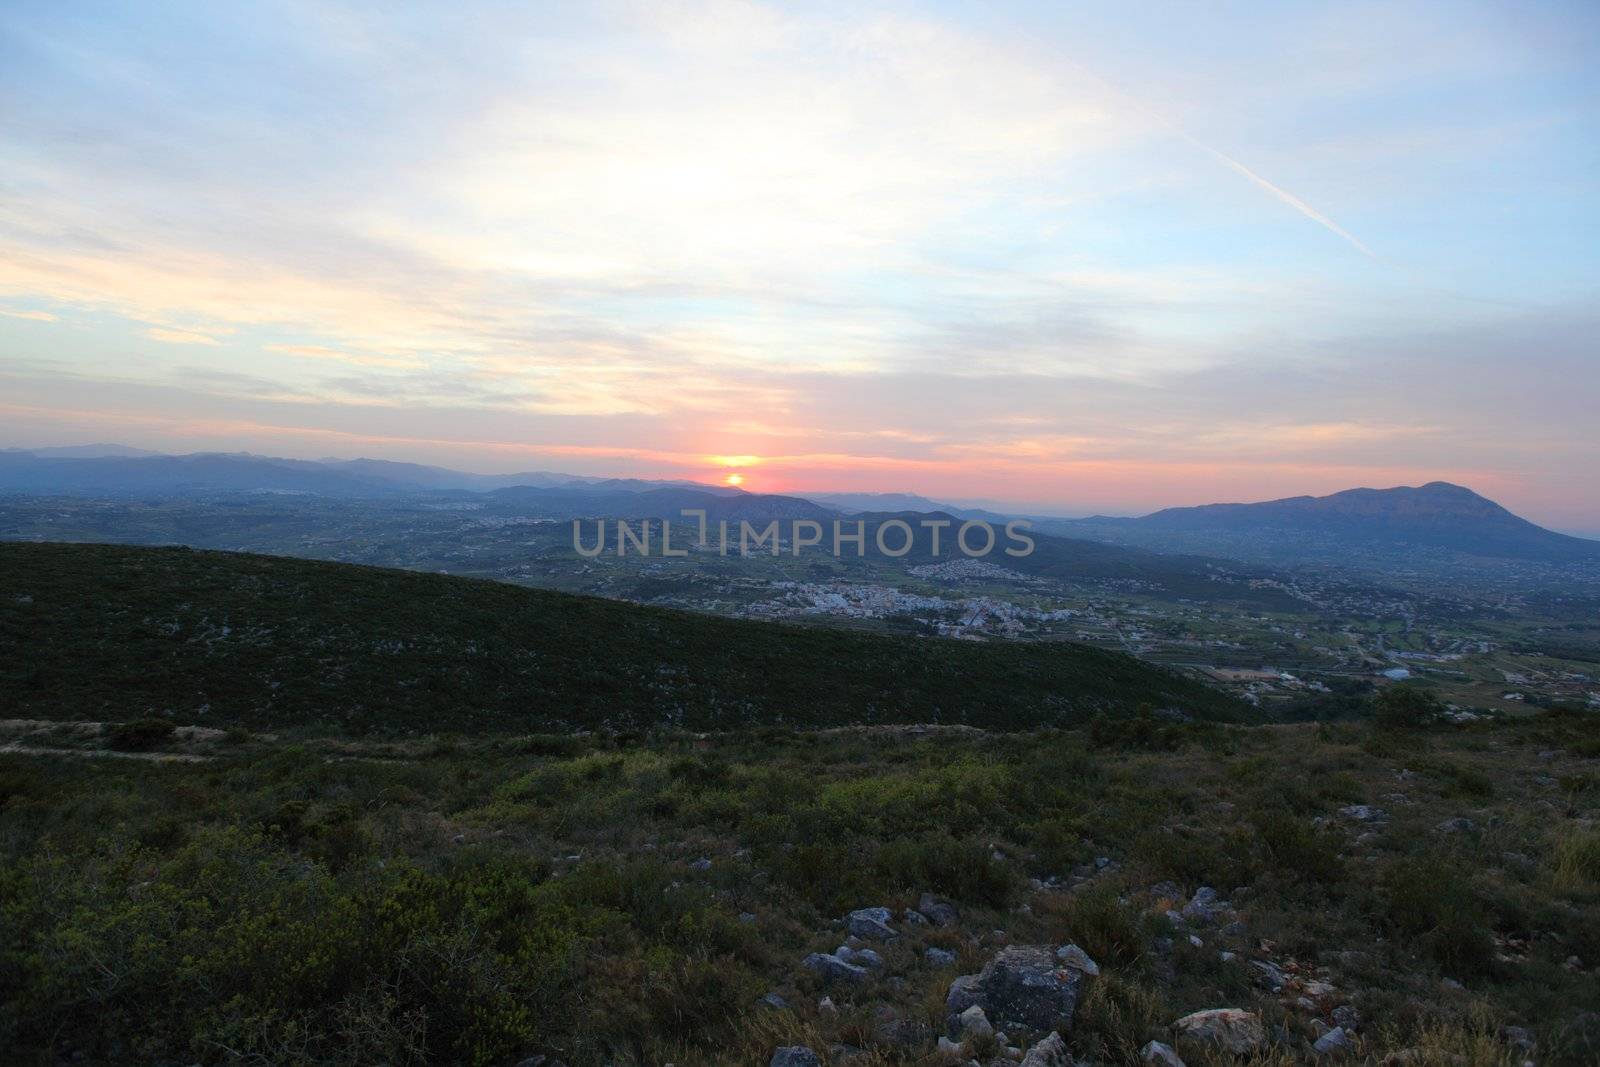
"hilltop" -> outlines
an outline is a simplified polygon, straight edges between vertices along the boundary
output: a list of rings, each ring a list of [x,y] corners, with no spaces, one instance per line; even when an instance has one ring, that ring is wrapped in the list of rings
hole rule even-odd
[[[11,543],[0,546],[0,713],[15,717],[130,719],[160,713],[208,726],[295,727],[388,733],[674,727],[710,729],[755,725],[828,726],[855,723],[943,722],[1011,729],[1078,722],[1099,713],[1128,714],[1140,704],[1180,708],[1200,718],[1225,719],[1243,715],[1242,705],[1200,684],[1123,655],[1069,643],[980,643],[888,636],[719,618],[450,576],[284,558],[170,548]]]
[[[1055,520],[1042,525],[1057,533],[1094,537],[1156,550],[1199,552],[1246,560],[1279,563],[1339,561],[1350,553],[1404,555],[1413,562],[1419,553],[1552,563],[1600,561],[1600,542],[1565,535],[1540,527],[1470,489],[1440,480],[1420,486],[1383,489],[1357,488],[1320,497],[1302,496],[1255,503],[1227,503],[1167,509],[1133,519],[1098,517],[1080,520]]]

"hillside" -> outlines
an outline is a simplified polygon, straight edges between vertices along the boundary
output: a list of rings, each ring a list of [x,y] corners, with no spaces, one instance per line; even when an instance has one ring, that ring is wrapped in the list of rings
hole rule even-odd
[[[392,732],[675,726],[700,729],[756,724],[833,725],[854,722],[946,722],[1012,729],[1081,720],[1099,711],[1130,713],[1139,703],[1181,707],[1204,718],[1232,718],[1243,708],[1217,692],[1122,655],[1070,644],[989,644],[880,636],[715,618],[454,577],[291,559],[164,548],[16,543],[0,545],[0,712],[13,717],[129,719],[158,712],[206,725]]]
[[[1434,482],[1421,486],[1384,489],[1352,489],[1322,497],[1303,496],[1256,503],[1231,503],[1167,509],[1136,519],[1096,518],[1052,521],[1048,526],[1057,532],[1097,537],[1159,550],[1215,553],[1242,559],[1288,562],[1334,559],[1350,551],[1402,554],[1428,552],[1486,558],[1554,563],[1600,561],[1600,542],[1564,535],[1539,527],[1467,488],[1444,482]]]

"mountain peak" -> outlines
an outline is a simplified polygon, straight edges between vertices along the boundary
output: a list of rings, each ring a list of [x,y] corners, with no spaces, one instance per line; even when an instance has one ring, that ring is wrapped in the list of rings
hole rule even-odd
[[[1552,560],[1600,558],[1600,544],[1562,535],[1535,525],[1469,488],[1437,479],[1419,486],[1403,486],[1384,489],[1356,488],[1319,497],[1303,496],[1246,504],[1219,504],[1163,510],[1136,522],[1171,531],[1254,537],[1268,536],[1329,545],[1389,545],[1397,550],[1430,547],[1473,555]]]

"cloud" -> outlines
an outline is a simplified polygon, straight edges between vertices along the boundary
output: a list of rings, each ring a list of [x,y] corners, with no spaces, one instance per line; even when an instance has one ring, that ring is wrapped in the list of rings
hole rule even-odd
[[[467,463],[522,443],[601,469],[692,471],[708,455],[767,457],[752,477],[799,477],[807,464],[988,494],[1008,479],[1067,496],[1081,471],[1199,469],[1207,463],[1337,469],[1535,469],[1593,452],[1591,343],[1552,347],[1507,307],[1546,316],[1593,303],[1592,184],[1570,148],[1592,131],[1566,78],[1591,77],[1572,47],[1548,55],[1479,10],[1377,19],[1343,8],[1311,15],[1276,7],[1130,21],[1119,4],[971,9],[627,1],[595,7],[482,5],[468,18],[378,6],[298,7],[245,33],[201,4],[185,16],[208,49],[175,49],[166,26],[130,8],[95,27],[45,12],[0,68],[0,92],[19,116],[18,150],[0,155],[0,296],[9,304],[73,309],[73,330],[9,330],[5,368],[40,388],[103,389],[106,412],[238,408],[239,425],[295,426]],[[210,376],[191,375],[170,351],[113,361],[120,330],[173,344],[209,345]],[[1433,281],[1367,267],[1373,247],[1405,249]],[[1075,64],[1083,59],[1139,89],[1136,101]]]
[[[13,318],[49,322],[58,321],[57,316],[40,310],[33,310],[15,311],[0,309],[0,315]]]
[[[167,343],[189,345],[216,345],[220,343],[214,337],[194,331],[161,327],[152,327],[145,330],[145,335],[151,339]]]
[[[425,366],[425,362],[419,358],[364,352],[353,352],[320,345],[294,344],[272,344],[265,346],[268,351],[308,359],[347,363],[360,366],[402,368],[413,368]]]

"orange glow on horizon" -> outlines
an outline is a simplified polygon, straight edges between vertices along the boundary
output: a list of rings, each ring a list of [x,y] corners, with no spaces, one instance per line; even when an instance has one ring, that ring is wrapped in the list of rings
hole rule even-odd
[[[743,485],[745,478],[742,474],[736,473],[730,473],[725,480],[725,484],[732,487],[737,487]]]

